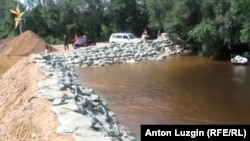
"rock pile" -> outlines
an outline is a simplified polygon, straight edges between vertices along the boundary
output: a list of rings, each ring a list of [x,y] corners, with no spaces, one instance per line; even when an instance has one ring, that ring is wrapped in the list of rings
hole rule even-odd
[[[50,77],[49,79],[39,82],[38,85],[39,89],[37,94],[32,97],[35,98],[44,98],[53,101],[53,106],[51,106],[51,111],[55,113],[61,125],[57,129],[57,133],[62,134],[72,134],[76,141],[80,141],[84,140],[89,141],[98,141],[96,140],[109,141],[116,140],[131,141],[135,140],[127,128],[120,124],[118,122],[115,117],[115,114],[108,109],[106,104],[102,98],[98,95],[92,89],[82,86],[79,81],[75,72],[74,67],[69,67],[68,63],[63,56],[59,56],[48,54],[41,54],[34,56],[35,62],[44,70],[43,74]]]
[[[231,62],[237,64],[247,64],[248,63],[248,59],[245,57],[239,56],[241,55],[236,55],[235,57],[231,59]]]
[[[33,96],[33,98],[44,98],[53,101],[53,105],[51,107],[51,111],[55,113],[61,125],[57,129],[57,133],[62,134],[72,134],[76,141],[99,141],[97,140],[106,141],[134,141],[136,139],[125,126],[121,125],[117,120],[114,113],[110,111],[106,103],[93,89],[85,87],[81,84],[76,73],[75,67],[103,66],[118,63],[122,63],[134,61],[155,60],[157,61],[165,59],[168,55],[181,52],[181,48],[172,44],[172,42],[168,40],[151,40],[153,41],[142,42],[134,44],[131,43],[127,44],[112,44],[111,46],[82,48],[73,52],[69,52],[64,54],[44,53],[37,54],[33,56],[35,62],[41,69],[43,74],[47,76],[48,79],[38,83],[39,88],[38,93]]]
[[[73,66],[81,67],[100,66],[110,65],[112,64],[130,62],[140,61],[151,60],[156,60],[158,61],[166,59],[167,56],[175,54],[180,53],[182,52],[182,48],[178,45],[174,45],[170,40],[151,40],[144,42],[144,41],[137,43],[112,44],[109,46],[100,47],[96,48],[91,47],[80,49],[74,52],[66,54],[67,61]]]

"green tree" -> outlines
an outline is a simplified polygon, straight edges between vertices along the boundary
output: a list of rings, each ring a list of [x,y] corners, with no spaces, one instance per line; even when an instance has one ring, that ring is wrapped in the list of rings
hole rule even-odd
[[[139,1],[135,0],[123,1],[125,0],[111,0],[108,9],[109,9],[109,13],[111,25],[113,25],[116,31],[127,31],[136,32],[138,35],[147,25],[147,19],[148,15],[147,14],[147,10],[145,4],[146,3],[142,0]]]
[[[15,9],[17,5],[17,3],[22,11],[24,10],[24,6],[20,3],[18,3],[14,0],[1,0],[0,11],[0,38],[5,38],[9,36],[14,36],[14,35],[19,33],[19,30],[15,30],[15,20],[14,22],[15,15],[14,15],[10,13],[10,9]]]
[[[163,1],[157,0],[146,0],[147,5],[149,12],[150,26],[154,28],[158,28],[162,27],[167,30],[165,31],[178,33],[180,37],[186,40],[187,47],[191,49],[195,52],[203,56],[211,56],[213,57],[220,56],[226,52],[229,53],[231,51],[239,49],[239,46],[243,46],[250,43],[250,34],[249,36],[250,28],[250,15],[248,11],[250,6],[250,2],[246,0],[189,0],[167,0]]]

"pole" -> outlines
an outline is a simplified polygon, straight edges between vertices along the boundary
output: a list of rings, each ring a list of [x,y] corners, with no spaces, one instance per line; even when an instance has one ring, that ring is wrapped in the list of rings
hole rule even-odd
[[[21,24],[19,26],[20,34],[22,34],[22,21],[21,23],[22,19],[19,24]],[[18,9],[19,7],[19,0],[16,0],[17,4]]]
[[[20,28],[20,34],[22,34],[22,24],[20,20],[19,30]]]

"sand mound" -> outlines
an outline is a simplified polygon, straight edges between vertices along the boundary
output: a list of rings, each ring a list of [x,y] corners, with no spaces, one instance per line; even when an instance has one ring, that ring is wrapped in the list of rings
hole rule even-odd
[[[56,129],[59,124],[57,118],[49,109],[52,103],[47,100],[43,99],[29,99],[38,91],[37,83],[46,78],[38,72],[40,71],[33,62],[31,57],[25,57],[19,61],[8,71],[0,77],[0,111],[1,115],[0,122],[0,141],[73,141],[72,136],[64,136],[56,134]]]
[[[10,41],[3,44],[1,48],[0,49],[0,55],[5,56],[27,56],[33,53],[37,53],[44,52],[46,48],[49,51],[56,51],[56,49],[55,49],[46,43],[45,42],[43,39],[34,33],[32,31],[28,30],[16,37]]]

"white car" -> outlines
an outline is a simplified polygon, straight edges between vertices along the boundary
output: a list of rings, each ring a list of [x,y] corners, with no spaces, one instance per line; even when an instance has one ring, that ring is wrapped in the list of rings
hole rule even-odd
[[[137,38],[133,33],[115,33],[111,34],[111,35],[109,39],[109,42],[112,43],[120,43],[133,42],[137,42],[141,41],[141,38]]]

